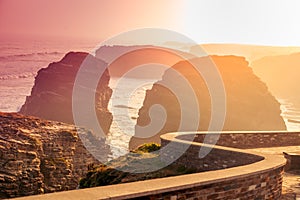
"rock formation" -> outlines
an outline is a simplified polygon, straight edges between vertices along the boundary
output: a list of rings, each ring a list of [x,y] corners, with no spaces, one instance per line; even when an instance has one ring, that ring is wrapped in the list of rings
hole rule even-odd
[[[35,83],[30,96],[26,98],[26,103],[21,107],[20,113],[39,117],[45,119],[59,121],[72,124],[74,123],[72,109],[72,95],[75,78],[79,68],[84,61],[88,59],[89,65],[94,69],[89,72],[87,72],[87,77],[95,72],[93,70],[102,70],[108,65],[103,61],[98,59],[86,53],[76,52],[69,52],[61,61],[52,63],[46,68],[39,70],[39,71],[35,79]],[[95,94],[95,108],[98,119],[104,133],[108,133],[112,120],[112,114],[108,111],[107,106],[112,93],[112,91],[108,86],[110,78],[108,70],[105,70],[99,81]]]
[[[271,95],[266,86],[259,78],[254,75],[246,60],[242,57],[230,56],[213,56],[209,57],[194,58],[193,62],[200,66],[209,67],[210,57],[217,67],[223,80],[226,94],[226,117],[223,130],[286,130],[285,124],[281,116],[280,105],[275,98]],[[188,110],[191,112],[200,112],[200,119],[197,130],[208,130],[208,126],[211,118],[211,104],[210,95],[203,79],[195,70],[192,66],[189,61],[182,61],[171,67],[188,80],[195,94],[198,101],[199,107],[199,111],[189,110],[189,103],[179,106],[178,95],[174,93],[166,87],[160,84],[167,84],[176,87],[184,95],[188,86],[178,80],[179,75],[175,73],[170,69],[165,72],[162,80],[153,85],[152,89],[146,92],[146,96],[142,107],[139,111],[139,116],[137,122],[137,126],[145,126],[158,121],[162,120],[161,113],[153,110],[149,117],[149,109],[153,104],[158,104],[164,107],[167,115],[166,121],[160,131],[155,135],[149,137],[145,137],[148,133],[142,132],[144,131],[136,126],[135,136],[131,140],[129,145],[130,149],[135,149],[138,145],[149,142],[153,142],[160,143],[159,136],[164,133],[168,132],[177,131],[180,123],[181,115],[180,108]],[[195,131],[186,126],[183,130],[190,131]],[[151,122],[150,116],[153,121]]]
[[[168,66],[171,66],[184,59],[189,59],[194,57],[193,55],[179,50],[156,46],[147,45],[143,45],[123,46],[116,45],[112,46],[101,46],[96,52],[96,57],[110,64],[108,68],[111,77],[122,77],[128,72],[134,68],[139,67],[146,64],[148,66],[143,68],[142,72],[140,71],[132,72],[126,75],[126,77],[141,79],[157,79],[159,76],[159,80],[165,69],[158,68],[154,66],[157,64]]]
[[[100,145],[104,142],[94,136],[92,132],[81,129],[79,135],[73,125],[39,119],[40,118],[31,117],[13,113],[0,113],[0,164],[1,168],[0,173],[0,198],[5,198],[29,195],[74,189],[78,186],[79,180],[88,170],[88,165],[99,163],[87,150],[83,144]],[[110,151],[102,146],[101,152],[92,152],[105,155],[104,151]]]
[[[294,53],[294,54],[275,56],[268,56],[258,60],[254,61],[251,65],[255,74],[261,78],[268,86],[271,92],[277,97],[283,99],[288,99],[293,101],[293,103],[298,103],[300,98],[299,78],[300,68],[299,70],[300,60],[300,53]]]
[[[255,45],[235,44],[202,44],[201,47],[204,48],[208,55],[233,55],[238,56],[245,57],[247,61],[251,64],[253,61],[264,58],[264,57],[275,56],[291,54],[293,53],[300,52],[300,47],[294,47],[286,46],[288,47],[278,46],[259,46]],[[195,46],[191,46],[190,49],[191,53],[194,53],[194,50],[198,48]]]

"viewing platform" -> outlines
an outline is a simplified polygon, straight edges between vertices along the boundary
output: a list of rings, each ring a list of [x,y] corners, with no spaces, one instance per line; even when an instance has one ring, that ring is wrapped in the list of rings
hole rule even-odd
[[[199,172],[192,174],[148,180],[84,189],[40,195],[17,198],[20,200],[35,200],[39,199],[52,200],[74,200],[85,199],[89,200],[104,199],[168,199],[172,200],[181,199],[249,199],[280,199],[282,193],[283,175],[286,163],[290,164],[290,168],[298,165],[300,148],[300,132],[286,132],[282,131],[274,132],[233,132],[211,133],[205,132],[169,133],[161,136],[161,140],[162,148],[160,152],[162,160],[167,160],[176,155],[175,151],[180,151],[185,148],[184,152],[173,162],[191,167],[196,167]],[[209,148],[210,152],[204,157],[199,159],[199,152],[201,148]],[[212,141],[218,137],[216,145],[208,144],[207,141]],[[292,149],[297,150],[294,152],[288,152]],[[286,152],[284,157],[282,152]]]

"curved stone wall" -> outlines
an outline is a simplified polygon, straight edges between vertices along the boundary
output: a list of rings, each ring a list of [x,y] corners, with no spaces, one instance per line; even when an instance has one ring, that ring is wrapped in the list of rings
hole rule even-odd
[[[216,163],[216,170],[186,175],[156,179],[100,187],[48,194],[41,196],[34,196],[21,198],[18,200],[35,200],[39,199],[52,200],[59,199],[63,200],[84,199],[90,200],[95,199],[175,199],[244,199],[279,199],[281,195],[282,179],[283,168],[286,162],[283,156],[271,155],[266,155],[255,153],[250,150],[242,150],[228,147],[214,146],[211,154],[217,157],[223,155],[222,159],[214,159],[220,163]],[[161,138],[163,146],[167,144],[171,141],[181,144],[190,145],[188,149],[176,162],[191,166],[191,165],[198,166],[201,161],[198,156],[198,151],[201,146],[212,147],[212,146],[202,144],[198,142],[188,142],[185,137],[178,133],[170,133],[162,136]],[[224,167],[224,160],[236,159],[240,156],[241,159],[237,160],[234,165],[229,163]],[[168,158],[168,152],[163,152],[163,158]],[[197,133],[196,136],[198,136],[205,133]],[[179,148],[181,145],[173,145]],[[213,169],[213,165],[207,165]],[[202,165],[207,164],[203,161]]]
[[[232,147],[241,149],[262,148],[272,147],[291,146],[296,146],[300,145],[300,132],[275,131],[231,131],[227,132],[221,132],[221,134],[217,133],[211,132],[207,135],[208,132],[199,132],[194,136],[193,140],[196,142],[203,142],[205,136],[208,141],[210,136],[211,140],[219,136],[219,138],[216,144],[220,146]],[[186,139],[191,139],[186,137],[189,137],[182,134],[177,137],[181,139]]]
[[[200,136],[198,134],[180,133],[170,133],[161,136],[161,156],[162,160],[168,163],[174,162],[180,165],[186,166],[188,168],[193,168],[200,172],[216,170],[240,166],[247,165],[263,160],[264,156],[260,155],[256,155],[247,151],[239,149],[232,148],[221,146],[216,146],[195,142],[191,142]],[[199,158],[200,149],[208,153],[203,158]]]

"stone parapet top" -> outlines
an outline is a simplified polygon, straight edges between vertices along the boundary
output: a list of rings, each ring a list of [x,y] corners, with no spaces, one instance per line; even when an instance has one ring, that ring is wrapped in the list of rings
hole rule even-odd
[[[92,188],[69,191],[40,195],[17,198],[19,200],[36,200],[40,199],[47,200],[82,200],[111,199],[123,199],[155,195],[163,193],[176,191],[205,185],[238,179],[240,179],[249,177],[266,172],[282,168],[287,163],[283,156],[263,154],[250,150],[242,150],[234,148],[215,146],[214,148],[222,149],[232,151],[239,151],[242,153],[247,153],[262,156],[264,159],[258,162],[247,165],[212,171],[191,174],[171,177],[148,180],[121,184],[98,187]],[[161,140],[174,140],[185,143],[188,141],[181,140],[178,133],[169,133],[161,136]],[[193,142],[192,145],[202,145],[204,144]],[[227,133],[233,133],[232,131]]]

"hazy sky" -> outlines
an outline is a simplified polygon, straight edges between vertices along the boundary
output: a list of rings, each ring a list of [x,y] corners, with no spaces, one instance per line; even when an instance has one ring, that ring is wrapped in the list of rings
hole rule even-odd
[[[205,42],[222,43],[237,43],[256,44],[279,45],[295,45],[300,46],[300,28],[299,24],[300,18],[300,0],[186,0],[185,15],[181,16],[183,20],[184,28],[187,35],[197,39],[201,43]]]
[[[147,27],[166,28],[180,32],[188,36],[199,43],[233,43],[279,45],[289,45],[300,46],[300,28],[299,24],[300,18],[300,0],[0,0],[0,36],[3,37],[8,35],[12,37],[28,36],[41,37],[50,37],[91,38],[102,40],[121,32],[133,29]]]
[[[123,31],[145,27],[161,27],[170,28],[180,26],[175,19],[177,15],[177,11],[174,7],[180,6],[181,2],[176,0],[0,0],[0,34],[5,35],[22,35],[71,37],[92,38],[105,38]]]

